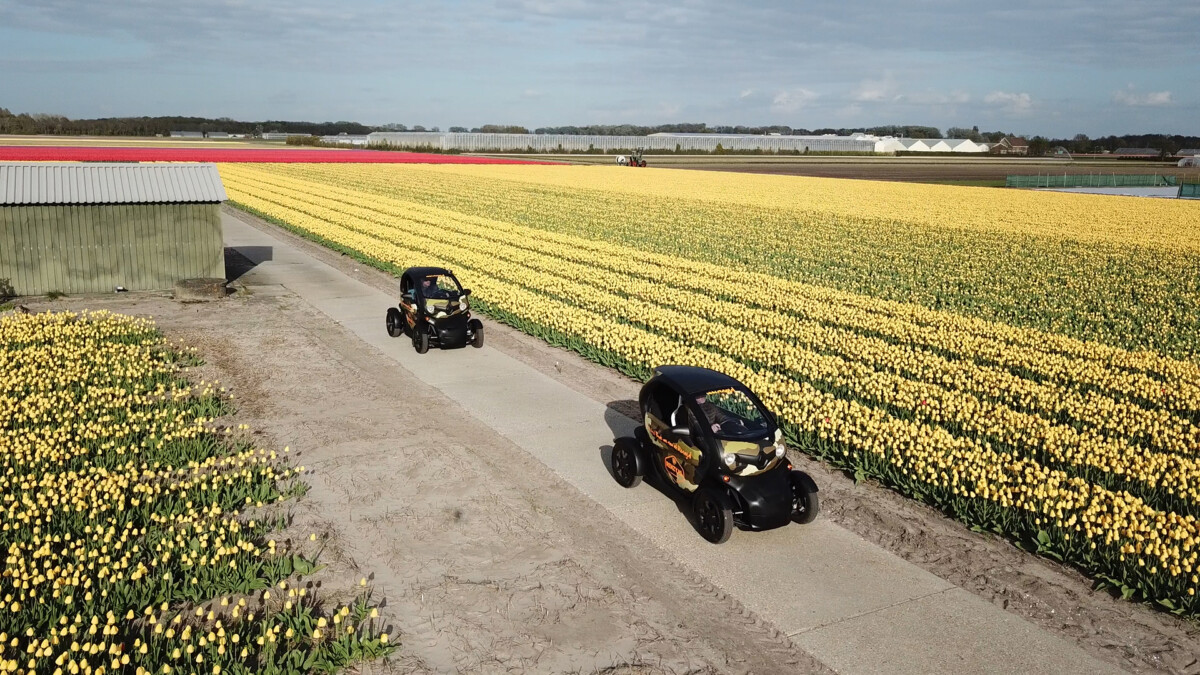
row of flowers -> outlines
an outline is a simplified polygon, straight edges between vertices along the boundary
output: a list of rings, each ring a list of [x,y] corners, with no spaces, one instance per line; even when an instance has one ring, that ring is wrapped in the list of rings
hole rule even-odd
[[[389,649],[364,595],[345,609],[336,631],[317,629],[328,613],[294,577],[312,572],[314,564],[269,537],[280,517],[246,517],[247,508],[270,514],[270,506],[304,489],[284,454],[249,446],[232,427],[219,434],[213,419],[229,411],[229,397],[214,383],[191,384],[183,375],[198,360],[194,352],[166,342],[150,320],[103,313],[10,314],[0,317],[0,546],[6,554],[0,573],[0,672],[58,673],[149,672],[303,672],[335,669],[352,661],[382,656]]]
[[[1200,274],[1200,241],[1191,225],[1195,210],[1175,200],[1096,199],[1081,195],[927,185],[651,169],[639,175],[603,167],[333,167],[294,165],[270,168],[271,172],[327,184],[337,183],[405,201],[666,254],[745,269],[887,299],[1134,349],[1150,349],[1192,360],[1200,353],[1200,287],[1188,282]]]
[[[997,370],[993,394],[976,385],[945,383],[942,376],[926,377],[925,362],[954,370],[957,353],[881,339],[877,349],[894,348],[898,355],[889,359],[832,344],[792,340],[761,330],[737,311],[738,304],[779,311],[774,279],[758,276],[734,289],[728,268],[699,268],[685,259],[656,260],[660,290],[655,294],[645,273],[622,274],[613,263],[618,258],[637,259],[638,251],[553,235],[539,237],[514,225],[401,202],[334,183],[325,185],[227,166],[222,170],[232,197],[242,206],[394,272],[416,263],[454,267],[475,291],[472,300],[501,320],[641,377],[662,362],[688,363],[723,370],[750,384],[785,422],[793,441],[810,451],[929,500],[972,524],[1001,531],[1182,611],[1194,612],[1198,534],[1193,512],[1196,502],[1192,406],[1163,419],[1151,400],[1121,389],[1154,383],[1178,399],[1194,389],[1197,380],[1174,377],[1195,367],[1150,355],[1126,355],[1096,345],[1097,353],[1112,355],[1107,378],[1086,364],[1087,343],[1069,343],[1076,353],[1008,344],[1036,363],[1038,355],[1075,367],[1072,372],[1109,385],[1061,386],[1066,376],[1025,378],[986,357],[964,359],[966,374]],[[1150,421],[1134,431],[1105,427],[1101,414],[1072,406],[1072,397],[1088,395]],[[1021,411],[1012,402],[1023,394],[1011,390],[1027,379],[1044,398],[1061,389],[1064,398],[1047,408],[1030,395]],[[903,320],[885,303],[879,312],[862,309],[860,320],[882,324]],[[695,287],[721,287],[721,293],[704,294]],[[840,328],[865,341],[867,332]],[[966,334],[987,337],[979,324]],[[929,321],[924,327],[958,324]],[[904,367],[906,354],[918,365]],[[580,256],[596,255],[594,266]],[[847,302],[840,313],[855,312]],[[870,298],[856,303],[871,308]]]

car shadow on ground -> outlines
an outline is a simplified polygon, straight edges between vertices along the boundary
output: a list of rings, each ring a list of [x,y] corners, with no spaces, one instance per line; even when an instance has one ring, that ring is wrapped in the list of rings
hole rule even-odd
[[[606,403],[605,421],[612,432],[614,441],[621,437],[633,438],[633,431],[638,425],[637,421],[641,415],[638,402],[631,400],[619,400]],[[644,489],[643,485],[648,485],[672,502],[693,528],[699,532],[691,502],[690,495],[682,494],[673,486],[664,484],[658,472],[648,465],[644,472],[642,484],[630,489]],[[613,443],[599,446],[599,458],[608,474],[617,482],[612,473],[611,462]]]

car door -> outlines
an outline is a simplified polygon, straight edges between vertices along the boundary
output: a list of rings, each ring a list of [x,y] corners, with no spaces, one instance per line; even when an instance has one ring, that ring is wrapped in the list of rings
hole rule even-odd
[[[657,460],[665,478],[687,491],[695,490],[698,483],[697,472],[702,456],[700,448],[701,438],[692,438],[692,434],[679,434],[674,430],[682,427],[691,429],[698,426],[690,422],[699,411],[671,390],[651,391],[651,401],[647,408],[644,422],[651,440],[658,452]]]

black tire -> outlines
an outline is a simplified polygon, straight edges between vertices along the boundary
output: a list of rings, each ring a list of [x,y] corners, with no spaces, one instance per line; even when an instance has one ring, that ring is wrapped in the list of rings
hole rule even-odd
[[[403,335],[404,331],[404,319],[398,309],[393,307],[387,310],[386,321],[386,328],[389,335],[394,338]]]
[[[418,354],[424,354],[428,352],[430,344],[430,337],[428,331],[423,329],[417,329],[413,338],[414,347]]]
[[[636,440],[627,437],[623,437],[615,440],[610,457],[610,471],[619,485],[626,488],[633,488],[641,483],[643,477],[639,468],[638,456],[639,448]]]
[[[812,491],[805,486],[806,481],[801,479],[801,471],[792,471],[789,478],[792,492],[792,521],[798,524],[807,524],[813,522],[819,513],[819,501],[817,493]]]
[[[730,499],[725,492],[708,487],[700,487],[696,492],[693,499],[693,513],[697,530],[709,543],[718,544],[726,542],[732,534],[734,527],[734,521]]]
[[[474,333],[474,337],[471,344],[474,348],[482,348],[484,345],[484,329],[480,326],[475,329]]]

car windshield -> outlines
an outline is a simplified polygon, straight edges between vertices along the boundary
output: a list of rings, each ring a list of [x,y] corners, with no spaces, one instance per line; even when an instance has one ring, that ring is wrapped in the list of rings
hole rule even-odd
[[[711,391],[697,396],[697,402],[712,428],[715,435],[719,437],[738,438],[745,438],[758,436],[769,430],[770,426],[767,415],[745,392],[731,388]]]
[[[421,295],[427,299],[454,299],[461,295],[462,289],[454,278],[448,275],[433,274],[421,278],[419,284]]]

